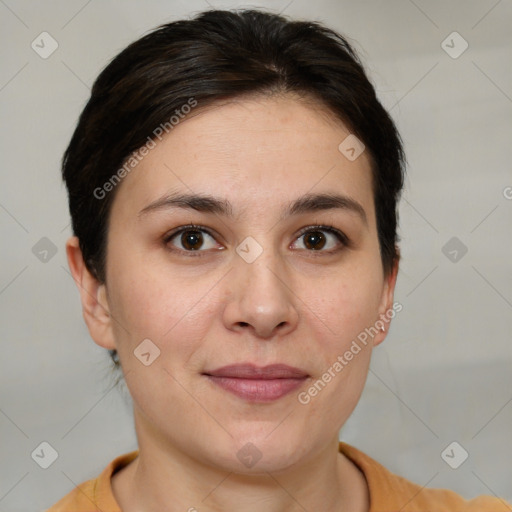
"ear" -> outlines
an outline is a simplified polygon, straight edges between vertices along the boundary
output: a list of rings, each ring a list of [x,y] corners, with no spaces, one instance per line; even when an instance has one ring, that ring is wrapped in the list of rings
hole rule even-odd
[[[378,323],[376,320],[376,326],[379,330],[373,339],[373,345],[376,346],[383,342],[387,335],[390,326],[391,320],[402,308],[401,304],[397,304],[396,308],[393,301],[396,282],[399,266],[399,253],[397,248],[397,255],[391,271],[385,277],[379,310],[379,314]]]
[[[73,278],[79,290],[81,299],[83,316],[91,336],[98,345],[104,348],[112,350],[116,348],[114,341],[112,326],[112,320],[109,307],[105,284],[98,281],[90,272],[86,266],[83,257],[82,252],[79,246],[79,239],[75,236],[68,239],[66,246],[66,250],[69,267]]]

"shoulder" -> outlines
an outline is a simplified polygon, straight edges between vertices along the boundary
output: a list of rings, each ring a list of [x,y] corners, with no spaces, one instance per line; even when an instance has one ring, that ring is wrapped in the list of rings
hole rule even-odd
[[[362,472],[367,480],[370,496],[371,507],[369,512],[393,512],[397,511],[404,512],[512,512],[512,507],[502,500],[498,498],[487,496],[482,496],[468,501],[453,491],[442,489],[429,489],[413,483],[400,476],[394,474],[364,453],[345,443],[340,443],[339,451],[349,458]]]
[[[118,457],[108,464],[107,466],[97,478],[86,481],[78,486],[54,505],[45,511],[47,512],[122,512],[115,499],[112,491],[111,480],[112,475],[127,465],[138,456],[138,451],[134,451]]]
[[[91,508],[96,505],[95,500],[96,490],[100,476],[96,479],[92,479],[85,482],[78,486],[50,508],[45,511],[48,512],[85,512],[86,510],[89,512],[99,510],[97,507],[93,509]]]

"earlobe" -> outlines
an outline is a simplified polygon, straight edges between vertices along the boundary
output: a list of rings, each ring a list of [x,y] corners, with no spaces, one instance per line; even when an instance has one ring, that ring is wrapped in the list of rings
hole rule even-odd
[[[104,348],[112,350],[116,348],[114,341],[112,330],[112,321],[105,284],[100,282],[96,277],[91,274],[84,261],[78,238],[74,236],[66,242],[66,250],[69,268],[80,293],[83,316],[91,336],[98,345]]]
[[[394,294],[399,266],[399,253],[397,248],[397,255],[391,271],[385,277],[385,281],[382,293],[381,304],[379,310],[379,318],[376,324],[379,331],[375,336],[373,340],[373,345],[376,346],[383,342],[387,335],[390,326],[391,320],[396,314],[394,306]]]

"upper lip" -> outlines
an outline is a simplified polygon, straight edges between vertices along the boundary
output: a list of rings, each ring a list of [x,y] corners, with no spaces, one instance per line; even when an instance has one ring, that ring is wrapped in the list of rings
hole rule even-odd
[[[254,379],[269,379],[303,378],[309,375],[299,368],[293,367],[283,364],[275,364],[259,367],[253,364],[234,364],[221,367],[213,370],[205,371],[204,374],[209,376],[233,378]]]

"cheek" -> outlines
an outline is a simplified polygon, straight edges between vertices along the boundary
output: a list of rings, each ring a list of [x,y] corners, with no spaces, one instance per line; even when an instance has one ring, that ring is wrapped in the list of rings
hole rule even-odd
[[[321,437],[322,432],[339,430],[356,407],[366,382],[372,351],[372,339],[366,330],[375,322],[377,311],[376,302],[371,292],[363,293],[359,289],[357,293],[347,288],[341,287],[333,300],[324,299],[317,302],[316,307],[321,312],[318,317],[325,318],[325,322],[319,322],[314,316],[310,320],[312,325],[316,325],[316,332],[311,333],[315,341],[307,350],[305,357],[307,361],[315,361],[315,373],[311,379],[310,385],[297,396],[298,401],[304,409],[304,414],[308,417],[317,419],[312,428],[318,430],[317,434]]]
[[[123,260],[118,260],[119,264],[110,269],[108,285],[110,289],[109,302],[113,319],[112,325],[120,356],[125,368],[134,363],[133,352],[143,340],[150,339],[160,350],[161,361],[179,361],[182,367],[193,354],[207,330],[212,318],[216,313],[214,304],[215,294],[207,294],[218,278],[194,279],[192,283],[175,272],[169,274],[169,269],[161,268],[156,265],[125,256]]]
[[[301,298],[307,306],[306,310],[311,317],[310,320],[317,331],[319,342],[324,344],[324,350],[332,359],[332,354],[341,351],[369,327],[373,326],[378,317],[379,308],[383,289],[383,278],[379,266],[361,265],[359,268],[355,266],[341,269],[321,282],[315,283],[315,287],[302,287]]]
[[[315,362],[316,373],[313,377],[310,387],[306,389],[299,402],[305,406],[313,416],[317,416],[335,429],[342,425],[356,406],[365,383],[371,356],[372,346],[371,329],[378,318],[378,311],[382,289],[382,276],[378,265],[363,265],[342,270],[324,281],[321,286],[315,288],[315,292],[310,288],[303,288],[304,303],[308,305],[306,322],[313,328],[312,335],[314,342],[308,345],[306,359]]]

